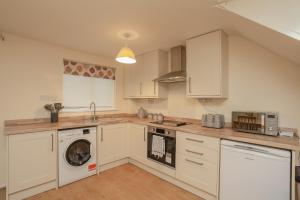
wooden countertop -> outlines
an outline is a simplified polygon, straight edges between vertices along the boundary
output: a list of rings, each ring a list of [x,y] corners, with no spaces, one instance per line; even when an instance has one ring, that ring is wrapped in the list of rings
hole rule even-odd
[[[172,129],[178,131],[218,138],[250,143],[255,144],[278,148],[297,151],[300,150],[299,139],[298,137],[288,138],[290,137],[284,137],[276,136],[278,137],[269,136],[247,133],[239,132],[235,131],[230,128],[216,129],[202,127],[200,124],[191,124],[179,127],[172,127],[154,124],[150,123],[150,120],[146,119],[139,119],[136,117],[131,117],[126,116],[122,117],[115,117],[99,118],[96,122],[92,122],[89,120],[72,120],[55,123],[44,122],[38,121],[30,123],[5,123],[4,133],[7,135],[23,134],[28,133],[62,129],[94,126],[105,125],[120,123],[125,123],[129,122],[134,123],[145,125],[150,125],[158,127]]]

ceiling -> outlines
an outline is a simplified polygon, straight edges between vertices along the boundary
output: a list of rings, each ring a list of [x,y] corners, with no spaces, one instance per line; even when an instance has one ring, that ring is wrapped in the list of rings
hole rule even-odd
[[[296,40],[227,11],[213,7],[215,0],[28,0],[24,1],[16,0],[0,0],[0,30],[5,32],[12,33],[58,45],[91,53],[99,55],[110,56],[114,56],[125,42],[118,36],[119,32],[126,30],[134,31],[138,33],[138,38],[129,42],[129,46],[134,49],[137,54],[139,54],[159,48],[166,49],[179,44],[184,44],[185,39],[217,29],[224,29],[227,33],[241,35],[267,48],[280,55],[300,64],[300,42]]]
[[[300,21],[294,19],[300,19],[300,11],[299,13],[300,5],[300,0],[286,0],[282,1],[266,0],[225,0],[227,1],[219,4],[218,3],[218,7],[224,9],[242,16],[253,21],[263,25],[277,31],[296,39],[300,41]]]

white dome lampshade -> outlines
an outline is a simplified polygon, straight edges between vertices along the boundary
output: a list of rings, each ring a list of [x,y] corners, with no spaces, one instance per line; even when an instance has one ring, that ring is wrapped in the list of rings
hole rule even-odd
[[[133,50],[127,47],[123,47],[119,52],[116,57],[116,61],[121,63],[128,64],[132,64],[136,63],[135,55],[133,51],[131,51]]]

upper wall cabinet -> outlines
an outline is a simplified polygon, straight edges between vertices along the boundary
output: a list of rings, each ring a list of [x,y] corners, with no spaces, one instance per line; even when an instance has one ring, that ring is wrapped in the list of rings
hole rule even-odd
[[[125,98],[166,98],[167,94],[166,85],[153,81],[155,79],[161,75],[168,72],[168,53],[164,51],[160,50],[156,50],[148,53],[137,56],[137,63],[135,64],[126,66],[125,71]]]
[[[187,40],[186,44],[187,54],[187,96],[197,98],[226,98],[228,91],[228,66],[227,62],[228,52],[227,37],[225,33],[221,31],[216,31],[209,33],[193,38]]]

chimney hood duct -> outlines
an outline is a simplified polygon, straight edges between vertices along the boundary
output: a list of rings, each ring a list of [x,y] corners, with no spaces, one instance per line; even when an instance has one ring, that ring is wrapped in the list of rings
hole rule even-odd
[[[178,46],[171,48],[170,53],[171,72],[161,76],[154,80],[159,82],[166,83],[182,82],[186,81],[186,50],[184,46]]]

